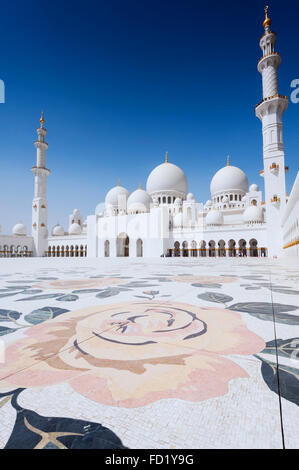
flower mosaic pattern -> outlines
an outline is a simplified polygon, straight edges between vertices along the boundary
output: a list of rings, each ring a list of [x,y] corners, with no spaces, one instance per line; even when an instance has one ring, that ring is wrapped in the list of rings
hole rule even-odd
[[[264,393],[267,401],[273,402],[273,409],[277,410],[277,395],[290,406],[298,405],[299,386],[298,293],[296,270],[288,272],[282,270],[270,278],[266,267],[241,263],[237,272],[230,268],[217,269],[210,263],[208,268],[195,263],[189,264],[170,259],[171,269],[163,259],[159,268],[137,262],[115,266],[114,270],[99,272],[98,267],[63,269],[50,268],[24,275],[21,271],[0,276],[0,336],[7,344],[5,350],[5,363],[0,364],[0,419],[7,423],[6,413],[10,406],[18,411],[17,418],[8,435],[0,441],[8,448],[90,448],[96,444],[99,448],[135,447],[131,442],[131,417],[112,422],[103,420],[101,414],[64,415],[64,407],[58,411],[51,399],[44,409],[39,408],[34,399],[24,402],[22,397],[39,397],[58,387],[62,395],[71,393],[81,401],[82,411],[91,404],[97,409],[111,413],[142,413],[153,406],[162,411],[165,402],[171,401],[175,412],[178,402],[191,406],[213,408],[217,421],[212,423],[219,432],[218,418],[224,410],[223,405],[228,396],[232,400],[253,395],[252,387],[258,384],[258,393]],[[156,426],[151,432],[159,434],[159,428],[173,419],[160,414]],[[273,321],[275,317],[277,338],[273,339]],[[196,436],[204,432],[193,423]],[[128,434],[122,432],[123,421],[130,430]],[[228,421],[238,427],[233,414]]]
[[[155,301],[146,302],[124,303],[101,307],[94,307],[66,313],[52,320],[28,329],[25,337],[8,348],[6,353],[7,359],[1,373],[1,377],[9,376],[2,383],[9,387],[21,387],[44,386],[67,380],[76,391],[95,401],[115,406],[136,407],[164,398],[180,398],[186,400],[199,401],[226,393],[230,379],[248,377],[247,373],[239,366],[223,356],[232,354],[251,355],[264,349],[264,341],[246,328],[239,314],[222,309],[202,309],[189,304]]]

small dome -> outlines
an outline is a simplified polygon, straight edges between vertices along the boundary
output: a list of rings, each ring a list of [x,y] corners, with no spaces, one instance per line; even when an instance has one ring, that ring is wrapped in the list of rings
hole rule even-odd
[[[174,202],[174,204],[179,205],[183,204],[182,203],[182,199],[178,197],[177,197]]]
[[[212,201],[211,200],[207,200],[205,204],[205,206],[211,206],[212,205]]]
[[[27,234],[27,229],[25,225],[20,221],[14,226],[12,231],[13,235],[18,236],[26,236]]]
[[[118,185],[109,190],[109,191],[106,196],[105,199],[106,208],[111,207],[117,208],[117,207],[122,205],[123,201],[125,201],[126,202],[129,196],[129,193],[127,189],[123,187]]]
[[[257,206],[252,205],[248,207],[244,210],[243,217],[244,222],[249,223],[253,223],[258,222],[260,223],[264,221],[264,216],[262,208]]]
[[[58,223],[53,227],[52,232],[52,236],[63,236],[64,234],[64,230],[62,226]]]
[[[188,186],[186,178],[184,173],[178,166],[168,162],[164,162],[166,163],[161,164],[152,170],[147,180],[146,188],[147,192],[151,195],[156,192],[163,193],[164,191],[168,191],[181,193],[184,198],[188,190]]]
[[[257,184],[253,183],[249,188],[250,193],[251,192],[255,192],[259,190]]]
[[[194,194],[192,193],[188,193],[187,198],[188,201],[190,201],[194,200]]]
[[[69,230],[69,235],[80,235],[82,231],[81,227],[78,223],[74,223],[70,225]]]
[[[206,221],[206,225],[222,225],[223,223],[223,216],[221,212],[217,210],[214,209],[209,212],[208,213],[205,220]]]
[[[176,227],[183,227],[183,214],[181,213],[179,213],[175,215],[173,219],[173,226]]]
[[[144,190],[140,188],[136,190],[129,196],[129,197],[127,201],[127,211],[131,213],[142,212],[148,212],[150,209],[151,203],[153,202],[152,199],[148,193]]]
[[[240,169],[234,166],[229,165],[220,169],[213,177],[210,185],[210,189],[212,196],[218,193],[224,192],[239,191],[246,193],[248,190],[248,180],[244,172]]]

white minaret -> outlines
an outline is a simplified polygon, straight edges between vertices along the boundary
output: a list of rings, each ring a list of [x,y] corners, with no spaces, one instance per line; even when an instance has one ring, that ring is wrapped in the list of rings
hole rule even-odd
[[[258,63],[258,71],[262,74],[263,94],[263,101],[258,104],[255,109],[256,115],[262,122],[263,144],[263,158],[264,168],[262,173],[264,177],[267,226],[268,240],[268,255],[271,257],[279,256],[282,252],[282,247],[283,243],[280,223],[281,215],[286,203],[285,172],[285,166],[282,124],[282,116],[288,105],[288,98],[279,94],[278,89],[278,68],[281,62],[281,58],[278,52],[273,51],[276,40],[276,34],[270,30],[271,21],[268,15],[268,6],[265,9],[265,19],[263,25],[265,30],[264,34],[260,40],[260,46],[263,52],[263,56]]]
[[[34,143],[37,150],[37,158],[36,165],[32,169],[34,176],[34,195],[32,207],[32,234],[34,241],[34,256],[43,257],[48,248],[48,232],[47,228],[48,210],[48,205],[46,195],[46,190],[47,178],[51,171],[45,167],[46,161],[46,152],[48,148],[48,145],[45,140],[46,130],[44,127],[44,122],[43,111],[40,120],[40,126],[37,130],[38,140]]]

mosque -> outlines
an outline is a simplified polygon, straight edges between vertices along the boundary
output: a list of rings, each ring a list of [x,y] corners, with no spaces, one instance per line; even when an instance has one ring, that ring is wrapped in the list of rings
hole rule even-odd
[[[48,148],[43,112],[37,130],[38,138],[35,144],[37,155],[36,165],[32,169],[34,177],[34,196],[32,206],[32,234],[28,236],[26,227],[20,222],[14,226],[12,235],[0,234],[0,257],[26,256],[47,257],[154,257],[166,256],[203,257],[267,256],[273,258],[284,256],[299,256],[299,171],[290,195],[286,193],[285,174],[288,170],[285,161],[282,128],[282,116],[288,105],[288,98],[278,93],[278,68],[281,62],[280,54],[274,50],[276,35],[271,29],[271,21],[265,8],[264,33],[260,40],[262,56],[258,63],[258,70],[262,76],[263,100],[254,109],[262,124],[263,146],[263,169],[259,172],[264,181],[264,197],[257,184],[248,182],[246,174],[238,167],[231,165],[228,157],[226,165],[215,173],[210,184],[211,198],[203,204],[195,200],[194,195],[189,191],[186,177],[182,169],[168,161],[167,152],[165,162],[154,168],[148,177],[145,190],[140,187],[131,193],[119,184],[107,192],[104,208],[97,206],[95,213],[84,219],[77,208],[69,217],[69,225],[67,233],[59,223],[54,227],[49,236],[47,227],[48,207],[46,185],[50,170],[46,168],[46,152]]]

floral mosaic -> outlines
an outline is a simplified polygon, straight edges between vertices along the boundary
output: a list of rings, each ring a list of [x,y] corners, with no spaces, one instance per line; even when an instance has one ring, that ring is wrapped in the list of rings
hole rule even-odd
[[[240,393],[256,399],[255,386],[277,412],[278,399],[283,400],[282,417],[292,422],[299,395],[299,308],[296,270],[276,269],[270,280],[266,266],[240,263],[234,270],[222,263],[222,270],[210,263],[203,267],[171,260],[166,271],[164,261],[147,267],[135,262],[126,266],[125,259],[122,265],[99,272],[96,267],[75,266],[71,269],[55,268],[24,274],[20,271],[0,275],[0,337],[6,343],[4,360],[0,368],[0,417],[5,424],[0,443],[7,448],[121,448],[137,446],[139,432],[133,438],[139,413],[154,408],[158,414],[152,432],[146,431],[144,439],[150,434],[158,447],[161,424],[172,426],[169,415],[162,411],[169,401],[179,410],[192,406],[198,446],[212,425],[217,428],[230,412],[223,409],[227,400],[239,400]],[[38,394],[42,403],[43,394],[54,387],[62,387],[61,401],[70,393],[85,405],[108,416],[102,424],[100,416],[77,415],[68,410],[68,418],[51,399],[43,410],[37,398],[24,404],[24,397]],[[196,414],[203,414],[202,406],[212,406],[214,414],[211,423],[206,422],[196,431]],[[177,431],[175,447],[188,447],[188,441]],[[232,412],[229,423],[236,429],[241,425]],[[250,431],[244,438],[254,448]],[[119,420],[108,420],[111,413],[118,413]],[[186,416],[184,412],[180,417],[182,424]],[[12,418],[12,410],[18,411]],[[131,417],[122,420],[122,415]]]

